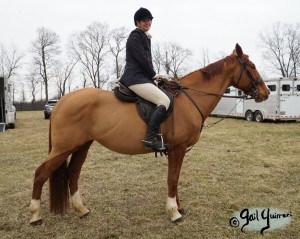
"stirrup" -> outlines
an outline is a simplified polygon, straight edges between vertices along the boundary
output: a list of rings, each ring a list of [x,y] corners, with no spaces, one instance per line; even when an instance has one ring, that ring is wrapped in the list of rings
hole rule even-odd
[[[160,141],[158,145],[157,142],[153,143],[154,142],[150,141],[143,140],[145,148],[147,149],[151,149],[161,151],[166,150],[167,146],[166,144],[162,144]]]
[[[162,151],[166,150],[168,146],[168,144],[165,144],[163,138],[161,134],[157,134],[160,136],[161,140],[155,139],[157,138],[150,140],[143,140],[145,148],[147,149],[151,149],[155,150]]]

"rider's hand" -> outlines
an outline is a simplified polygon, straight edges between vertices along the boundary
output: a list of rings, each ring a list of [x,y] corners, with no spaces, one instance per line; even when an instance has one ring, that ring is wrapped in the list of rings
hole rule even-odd
[[[167,78],[165,76],[158,74],[156,74],[153,78],[153,80],[158,81],[162,81],[160,80]]]

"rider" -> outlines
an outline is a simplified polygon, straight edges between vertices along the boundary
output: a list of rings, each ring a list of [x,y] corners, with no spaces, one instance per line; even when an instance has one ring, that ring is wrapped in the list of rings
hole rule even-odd
[[[147,132],[144,141],[145,147],[160,150],[165,150],[166,145],[163,146],[161,139],[156,138],[158,133],[160,125],[164,116],[165,116],[170,105],[170,100],[166,94],[155,85],[155,80],[159,81],[162,77],[154,71],[152,62],[151,45],[151,36],[148,32],[151,27],[153,17],[150,11],[145,8],[139,8],[134,15],[134,21],[136,28],[130,34],[127,40],[126,47],[126,61],[125,70],[120,80],[120,82],[127,86],[131,90],[141,97],[155,104],[156,107],[149,119]]]

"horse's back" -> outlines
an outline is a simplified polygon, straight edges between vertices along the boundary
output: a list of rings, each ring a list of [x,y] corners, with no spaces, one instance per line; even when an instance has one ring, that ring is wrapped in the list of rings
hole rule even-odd
[[[114,96],[113,92],[97,89],[88,88],[75,91],[66,95],[59,100],[52,112],[51,119],[52,143],[58,148],[67,144],[71,149],[90,140],[95,140],[108,148],[118,152],[131,154],[132,151],[139,150],[144,151],[142,140],[144,136],[146,127],[145,123],[141,120],[137,113],[135,105],[132,103],[121,102]],[[128,137],[132,137],[134,142],[128,145]]]
[[[102,101],[109,101],[114,100],[113,97],[114,99],[112,92],[94,88],[84,88],[67,94],[60,99],[56,105],[53,111],[54,116],[58,111],[62,111],[67,114],[78,113],[82,111],[88,107],[93,107],[102,98]],[[61,113],[63,112],[58,112]]]
[[[73,124],[71,125],[76,125],[80,124],[89,125],[93,124],[99,120],[99,119],[103,120],[107,119],[107,124],[112,121],[110,115],[114,115],[116,112],[129,111],[130,105],[119,101],[114,95],[113,92],[99,89],[91,88],[86,88],[84,89],[78,90],[70,93],[61,98],[54,108],[52,112],[51,119],[51,124],[63,126]]]

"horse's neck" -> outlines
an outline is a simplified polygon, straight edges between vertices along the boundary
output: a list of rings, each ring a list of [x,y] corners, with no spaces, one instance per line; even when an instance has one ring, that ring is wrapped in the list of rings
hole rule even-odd
[[[220,100],[222,98],[211,94],[223,95],[227,88],[231,85],[231,80],[230,82],[232,71],[231,67],[226,67],[221,73],[214,76],[209,79],[206,79],[200,69],[190,74],[183,78],[181,82],[184,88],[191,89],[187,91],[191,96],[197,105],[201,110],[206,119],[212,111]]]

